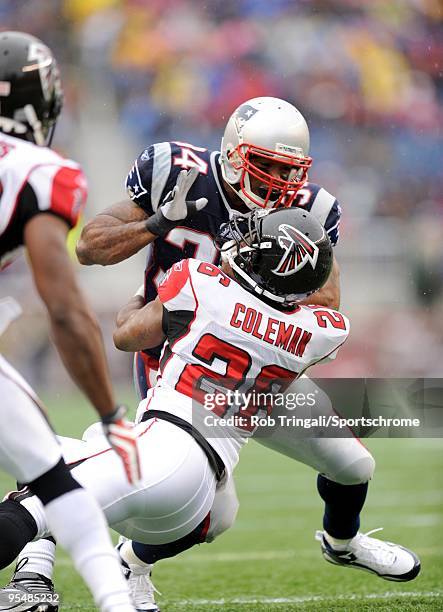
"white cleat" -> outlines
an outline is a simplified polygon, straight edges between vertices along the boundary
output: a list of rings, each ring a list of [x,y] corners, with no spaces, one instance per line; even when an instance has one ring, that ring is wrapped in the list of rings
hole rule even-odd
[[[368,536],[381,529],[375,529],[366,534],[358,533],[349,543],[345,550],[335,550],[326,539],[323,531],[317,531],[315,537],[321,544],[322,553],[326,561],[334,564],[370,572],[386,580],[404,582],[412,580],[419,574],[421,567],[419,558],[411,551],[401,546],[374,538]]]
[[[137,612],[161,612],[155,601],[155,593],[160,593],[154,586],[151,580],[152,566],[143,566],[126,563],[119,555],[124,574],[128,582],[130,592],[136,611]],[[118,553],[121,543],[117,548]]]

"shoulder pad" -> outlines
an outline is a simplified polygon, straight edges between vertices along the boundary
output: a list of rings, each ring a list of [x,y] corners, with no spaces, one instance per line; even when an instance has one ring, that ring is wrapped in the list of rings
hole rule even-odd
[[[333,247],[337,244],[339,236],[339,227],[341,215],[341,208],[336,198],[325,189],[314,183],[307,182],[297,193],[295,200],[293,205],[303,207],[314,215],[325,228],[331,240]]]
[[[197,304],[192,285],[189,264],[190,259],[185,259],[176,263],[169,269],[158,287],[158,297],[168,311],[183,310],[194,310]]]

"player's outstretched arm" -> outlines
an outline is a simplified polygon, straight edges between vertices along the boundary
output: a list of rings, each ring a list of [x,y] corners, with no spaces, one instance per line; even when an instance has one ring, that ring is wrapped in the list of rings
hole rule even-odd
[[[325,285],[318,291],[312,294],[299,304],[306,305],[320,305],[325,306],[334,310],[338,310],[340,305],[340,268],[334,255],[333,266],[329,278]]]
[[[78,386],[82,389],[102,417],[116,409],[106,361],[101,333],[96,319],[88,305],[77,283],[73,267],[66,249],[67,224],[61,219],[49,214],[38,214],[25,225],[25,242],[28,252],[36,287],[48,311],[53,338],[62,359],[69,373]]]
[[[88,222],[83,229],[76,250],[80,263],[87,265],[97,264],[102,265],[109,265],[118,263],[130,257],[158,237],[164,238],[171,230],[185,220],[195,215],[207,205],[207,198],[200,198],[195,201],[186,199],[189,191],[199,174],[198,168],[192,168],[188,171],[184,170],[179,173],[175,186],[165,197],[160,207],[150,217],[136,204],[131,201],[122,202],[107,209]]]
[[[116,328],[113,335],[115,347],[124,351],[137,351],[157,346],[163,342],[165,338],[165,334],[162,327],[163,315],[163,306],[158,296],[155,300],[144,305],[144,300],[141,296],[136,294],[130,300],[119,312],[116,319]]]
[[[76,253],[81,264],[86,265],[96,264],[105,266],[118,263],[130,257],[154,240],[157,236],[150,232],[146,226],[148,216],[139,206],[128,200],[113,205],[97,215],[84,226],[76,248]]]

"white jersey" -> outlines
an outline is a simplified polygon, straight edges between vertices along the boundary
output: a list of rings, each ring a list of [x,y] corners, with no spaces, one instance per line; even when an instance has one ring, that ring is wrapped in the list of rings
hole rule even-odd
[[[78,164],[62,157],[47,147],[41,147],[29,142],[0,132],[0,270],[13,260],[23,245],[23,231],[26,224],[34,215],[48,212],[63,218],[71,228],[76,224],[80,212],[86,200],[87,187],[84,175]]]
[[[211,414],[208,409],[212,404],[212,411],[216,416],[226,418],[240,408],[223,401],[213,406],[217,390],[231,391],[246,392],[253,388],[260,393],[274,393],[283,390],[309,367],[325,359],[333,357],[349,334],[349,321],[340,313],[324,307],[298,306],[291,312],[281,312],[266,304],[250,293],[212,264],[189,258],[177,263],[172,267],[159,287],[158,294],[166,310],[164,321],[167,338],[160,361],[160,373],[157,385],[148,396],[148,408],[164,409],[194,424],[210,441],[230,470],[238,460],[238,451],[252,432],[251,421],[245,422],[238,419],[231,427],[211,430],[217,432],[212,439],[204,425],[212,424],[206,417]]]
[[[24,230],[27,223],[37,214],[48,213],[61,217],[70,228],[75,225],[86,198],[86,182],[82,171],[76,163],[66,159],[49,149],[0,132],[0,271],[15,259],[24,245]],[[36,407],[40,403],[34,393],[20,376],[0,355],[0,391],[2,398],[0,409],[1,420],[9,426],[0,428],[0,466],[22,482],[30,482],[56,465],[61,457],[60,448],[46,419]],[[21,311],[20,306],[12,298],[2,297],[0,301],[0,336]]]

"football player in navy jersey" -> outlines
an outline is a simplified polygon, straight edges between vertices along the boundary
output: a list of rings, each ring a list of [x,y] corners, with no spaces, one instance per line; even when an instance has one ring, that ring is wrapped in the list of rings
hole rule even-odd
[[[312,163],[309,153],[309,131],[304,118],[294,106],[280,99],[262,97],[246,101],[235,110],[227,123],[220,152],[178,141],[158,143],[147,147],[136,160],[126,179],[126,187],[131,200],[114,205],[100,213],[84,227],[77,248],[78,259],[84,264],[110,265],[126,259],[147,246],[147,258],[144,285],[117,316],[117,326],[123,325],[134,310],[156,298],[158,286],[168,268],[184,258],[194,257],[216,264],[220,258],[212,240],[219,232],[219,240],[229,239],[229,235],[224,236],[225,224],[236,215],[258,207],[267,208],[298,206],[310,211],[324,226],[333,246],[338,242],[341,210],[337,200],[323,188],[308,181],[307,173]],[[272,438],[258,441],[283,454],[312,466],[318,471],[318,490],[325,503],[324,534],[320,537],[324,558],[337,564],[348,565],[350,551],[366,542],[378,550],[380,541],[373,538],[359,539],[360,513],[365,501],[369,481],[373,474],[375,463],[369,452],[359,443],[349,444],[349,440],[324,438],[316,442],[318,457],[327,458],[328,469],[321,470],[315,456],[305,457],[298,439],[277,432]],[[217,489],[209,526],[204,522],[200,533],[161,550],[153,550],[128,541],[119,548],[123,561],[132,567],[146,563],[146,585],[149,581],[150,563],[181,551],[198,542],[211,541],[234,522],[238,506],[234,486]],[[155,383],[161,346],[146,351],[140,346],[135,360],[138,391],[142,398]],[[331,276],[322,289],[308,297],[304,303],[338,308],[340,300],[339,269],[334,257]],[[372,560],[365,560],[365,568],[380,575]],[[328,397],[312,383],[312,387],[327,405]]]
[[[244,212],[257,207],[300,206],[313,213],[326,229],[333,245],[338,241],[341,210],[337,200],[323,188],[307,181],[307,172],[313,160],[309,157],[309,130],[301,113],[291,104],[275,98],[262,97],[245,102],[233,113],[226,127],[220,152],[180,142],[157,143],[144,150],[135,162],[126,179],[126,187],[131,200],[114,205],[99,214],[84,227],[77,249],[80,262],[87,265],[93,264],[108,265],[122,261],[148,245],[144,289],[145,301],[150,301],[157,296],[157,287],[165,272],[176,262],[186,257],[197,257],[216,264],[220,258],[212,240],[222,224],[229,220],[236,211]],[[139,396],[144,397],[155,380],[161,347],[137,354],[136,369]],[[338,309],[340,298],[338,266],[336,260],[327,286],[312,296],[311,302]]]

